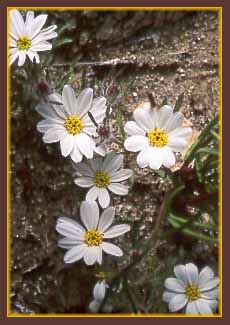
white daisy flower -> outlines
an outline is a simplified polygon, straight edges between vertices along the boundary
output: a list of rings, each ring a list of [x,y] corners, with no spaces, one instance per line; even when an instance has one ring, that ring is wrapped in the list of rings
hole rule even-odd
[[[98,281],[95,285],[93,291],[93,297],[94,299],[90,302],[89,306],[89,310],[93,313],[97,313],[103,300],[105,296],[106,290],[108,287],[105,280],[101,280],[103,281]]]
[[[125,124],[125,132],[130,136],[125,140],[124,145],[126,150],[134,152],[140,152],[137,157],[137,164],[142,168],[149,167],[153,169],[159,169],[163,165],[168,168],[172,167],[175,163],[177,161],[173,152],[182,152],[185,148],[192,132],[191,128],[186,127],[182,127],[182,124],[184,117],[181,112],[177,112],[173,113],[173,108],[165,104],[160,110],[152,109],[149,104],[143,108],[139,108],[134,111],[134,117],[135,121],[130,121]]]
[[[166,279],[165,284],[166,289],[170,291],[164,291],[163,300],[169,304],[169,311],[174,312],[178,311],[181,309],[186,307],[185,311],[187,315],[188,314],[211,314],[217,310],[218,304],[218,287],[219,281],[218,277],[215,277],[213,272],[211,268],[207,266],[202,269],[200,273],[199,273],[197,268],[194,264],[190,263],[185,265],[178,265],[174,267],[174,272],[177,278],[170,278]]]
[[[15,9],[12,10],[10,10],[10,65],[18,59],[18,66],[22,66],[25,62],[27,55],[32,62],[33,62],[35,58],[36,64],[40,62],[39,56],[37,52],[42,51],[50,50],[52,48],[52,44],[46,41],[57,37],[57,33],[53,31],[57,28],[56,24],[42,30],[47,18],[47,15],[42,14],[34,18],[34,11],[27,11],[25,22],[19,11]]]
[[[98,136],[96,127],[93,123],[88,115],[89,110],[98,124],[102,122],[105,116],[106,108],[106,100],[104,97],[100,97],[93,99],[93,90],[89,88],[84,89],[77,98],[73,89],[69,85],[65,85],[63,89],[62,96],[57,93],[54,93],[48,96],[48,102],[37,105],[36,109],[45,119],[41,121],[37,124],[38,131],[44,133],[43,140],[46,143],[60,142],[61,153],[65,157],[70,156],[73,161],[77,163],[82,160],[83,155],[89,159],[93,158],[93,151],[103,156],[103,153],[100,147],[96,147],[96,144],[92,137],[94,136]]]
[[[86,201],[95,201],[97,198],[101,207],[104,208],[108,207],[110,202],[110,198],[109,191],[119,195],[128,195],[128,186],[124,185],[120,183],[128,179],[133,174],[132,170],[128,169],[124,169],[121,167],[123,163],[123,155],[119,154],[109,153],[105,159],[99,158],[95,158],[91,160],[86,163],[80,163],[74,166],[77,172],[77,174],[82,176],[75,179],[75,184],[81,187],[90,188],[86,196]]]
[[[102,252],[116,256],[122,256],[123,254],[122,250],[117,246],[113,244],[104,241],[104,239],[108,239],[120,236],[130,230],[130,226],[126,224],[122,224],[111,226],[115,215],[115,210],[112,206],[104,210],[100,218],[99,217],[99,208],[96,202],[87,202],[85,201],[81,203],[80,212],[81,220],[84,226],[84,227],[74,220],[64,217],[60,217],[57,222],[56,229],[59,233],[66,237],[58,241],[58,246],[68,250],[64,257],[65,263],[73,263],[83,258],[85,263],[88,265],[92,265],[96,263],[101,264],[102,262]]]

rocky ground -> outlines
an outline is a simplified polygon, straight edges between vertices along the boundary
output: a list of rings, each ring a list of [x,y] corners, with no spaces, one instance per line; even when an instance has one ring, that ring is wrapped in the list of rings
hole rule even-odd
[[[79,89],[83,78],[89,86],[93,84],[98,94],[104,89],[109,90],[108,96],[117,91],[119,98],[111,105],[113,109],[113,117],[110,122],[111,132],[106,146],[118,152],[123,152],[122,141],[115,118],[117,110],[121,110],[123,121],[130,119],[135,108],[148,100],[148,93],[152,94],[158,106],[166,96],[170,104],[174,105],[178,96],[184,92],[184,99],[182,110],[194,130],[194,139],[218,110],[218,17],[216,12],[138,12],[123,12],[111,13],[95,12],[68,12],[65,21],[61,12],[53,12],[49,18],[61,26],[67,21],[77,28],[76,32],[69,28],[66,33],[68,37],[75,35],[73,42],[67,45],[67,51],[62,47],[55,53],[54,66],[50,68],[50,85],[60,92],[65,78],[66,64],[74,61],[68,81],[75,89]],[[22,313],[34,312],[39,313],[85,313],[92,294],[92,289],[95,282],[95,267],[86,268],[81,262],[71,266],[63,265],[63,251],[56,246],[58,236],[55,230],[56,218],[62,214],[78,217],[80,203],[84,197],[85,191],[78,188],[73,182],[73,170],[70,160],[61,157],[58,145],[53,144],[45,145],[36,129],[36,124],[40,119],[34,108],[39,98],[31,99],[27,93],[21,94],[20,78],[15,82],[17,72],[12,71],[11,132],[11,293],[12,311]],[[136,169],[135,155],[126,155],[126,166],[134,168],[138,178],[132,183],[129,195],[123,198],[114,197],[113,204],[116,208],[117,220],[127,220],[133,224],[133,231],[125,237],[127,241],[119,240],[126,253],[119,262],[108,259],[105,268],[110,273],[127,264],[133,256],[138,255],[139,242],[149,237],[164,194],[171,186],[170,182],[165,182],[156,174],[152,172],[151,177],[142,177],[149,171]],[[179,261],[184,262],[188,257],[199,265],[208,264],[216,268],[217,252],[207,245],[187,239],[171,237],[168,239],[162,238],[156,251],[152,251],[134,271],[129,280],[135,282],[138,289],[136,293],[143,303],[142,312],[164,312],[168,309],[161,300],[163,289],[162,282],[172,270],[172,266]],[[112,298],[113,312],[130,312],[129,304],[121,292]],[[166,232],[170,227],[165,221],[162,225]]]

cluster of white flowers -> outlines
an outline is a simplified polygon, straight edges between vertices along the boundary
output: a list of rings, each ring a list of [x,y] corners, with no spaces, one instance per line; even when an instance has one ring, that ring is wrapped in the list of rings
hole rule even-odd
[[[111,200],[110,194],[127,195],[129,189],[128,185],[123,183],[133,176],[133,172],[129,169],[123,168],[124,155],[112,152],[108,153],[97,144],[99,126],[105,119],[107,107],[105,97],[94,98],[92,88],[85,88],[77,97],[71,85],[65,85],[61,94],[54,92],[47,96],[45,100],[36,106],[36,110],[44,118],[37,125],[37,130],[43,134],[43,142],[48,143],[60,142],[60,149],[63,157],[70,157],[74,164],[74,181],[77,186],[88,189],[85,200],[81,203],[79,222],[64,216],[58,218],[56,226],[57,232],[64,237],[58,241],[58,246],[67,250],[64,256],[64,263],[73,263],[83,259],[86,265],[102,264],[103,258],[103,252],[118,257],[123,255],[122,249],[106,240],[117,237],[130,231],[130,226],[126,224],[112,225],[115,217],[115,207],[109,207]],[[127,151],[138,152],[137,163],[140,168],[159,169],[162,165],[167,168],[171,168],[176,162],[175,152],[184,152],[192,132],[191,128],[183,126],[184,115],[180,112],[174,112],[172,107],[165,105],[158,109],[146,105],[134,111],[134,121],[128,121],[123,128],[129,137],[124,141],[124,147]],[[184,265],[178,265],[174,268],[175,278],[170,278],[165,281],[166,290],[163,295],[163,300],[169,304],[169,311],[174,312],[184,308],[186,313],[199,314],[211,314],[216,311],[218,304],[218,279],[209,267],[205,267],[199,274],[196,266],[192,263]],[[50,50],[53,45],[47,41],[57,37],[56,24],[42,30],[48,16],[43,14],[34,17],[34,12],[28,11],[24,20],[20,12],[14,9],[10,11],[10,65],[18,59],[18,67],[25,63],[27,55],[32,62],[40,63],[38,52]],[[97,312],[105,296],[107,285],[104,279],[97,282],[93,291],[93,300],[88,307],[91,312]],[[104,210],[100,212],[99,206]]]

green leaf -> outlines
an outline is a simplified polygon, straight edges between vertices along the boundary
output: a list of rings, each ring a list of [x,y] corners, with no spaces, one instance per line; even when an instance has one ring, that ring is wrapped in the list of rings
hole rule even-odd
[[[210,132],[213,128],[218,122],[219,118],[218,113],[209,123],[204,130],[199,136],[198,138],[192,145],[187,152],[185,156],[184,160],[187,165],[195,158],[195,155],[198,149],[202,146],[204,141],[208,139],[207,138],[210,134]]]
[[[219,151],[214,149],[204,148],[202,148],[198,150],[197,153],[197,154],[200,153],[206,153],[206,154],[218,156],[219,155]]]
[[[54,48],[58,48],[64,45],[73,43],[73,39],[71,38],[65,38],[61,40],[54,44]]]
[[[182,105],[184,97],[184,93],[183,93],[180,95],[179,96],[177,100],[174,108],[174,112],[178,112],[180,109]]]

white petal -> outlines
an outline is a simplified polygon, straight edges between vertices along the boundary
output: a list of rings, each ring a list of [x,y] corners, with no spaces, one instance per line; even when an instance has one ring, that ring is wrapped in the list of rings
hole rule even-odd
[[[170,168],[175,165],[176,161],[176,158],[174,154],[170,148],[166,146],[162,148],[161,147],[161,152],[163,160],[163,165],[168,168]]]
[[[174,312],[179,310],[183,308],[186,304],[188,300],[185,295],[186,294],[178,294],[176,295],[170,300],[169,305],[169,310],[172,312]]]
[[[76,96],[74,91],[72,87],[68,85],[65,85],[63,89],[62,96],[62,101],[67,112],[71,115],[75,115],[76,107]]]
[[[92,265],[96,262],[97,258],[97,249],[98,247],[93,246],[91,247],[87,247],[87,248],[84,253],[84,260],[87,265]]]
[[[187,142],[184,138],[174,137],[169,136],[168,141],[168,147],[170,147],[172,151],[177,152],[182,152],[185,148],[187,144]]]
[[[26,58],[26,52],[24,51],[19,51],[18,54],[19,58],[18,62],[18,66],[22,66],[25,62]]]
[[[15,62],[18,57],[18,52],[15,53],[11,55],[10,54],[10,59],[9,62],[11,66],[14,62]]]
[[[27,33],[29,29],[28,29],[31,25],[33,23],[34,17],[34,12],[32,11],[28,11],[26,15],[26,19],[25,24],[27,29]]]
[[[83,132],[90,136],[95,136],[96,138],[97,134],[97,130],[96,126],[91,124],[92,125],[86,126],[85,125],[83,120],[84,127],[83,131],[85,131]]]
[[[64,259],[65,263],[73,263],[81,259],[84,255],[87,249],[87,247],[84,243],[83,245],[76,246],[72,248],[65,254]]]
[[[64,157],[66,157],[72,152],[74,144],[74,136],[71,134],[65,134],[67,135],[63,138],[62,138],[60,142],[61,152]]]
[[[101,245],[102,249],[108,254],[116,256],[122,256],[123,254],[122,250],[117,246],[113,244],[105,242],[104,241]]]
[[[99,216],[99,209],[97,203],[93,201],[89,202],[85,201],[81,203],[80,212],[81,219],[83,223],[88,230],[92,229],[96,229],[97,227]]]
[[[188,140],[192,134],[192,129],[188,127],[179,127],[173,130],[174,131],[169,132],[169,136],[174,137],[181,137],[186,139],[184,140]]]
[[[103,162],[102,167],[101,169],[106,172],[109,173],[117,171],[122,165],[123,163],[124,156],[121,154],[117,154],[111,153],[107,155]]]
[[[105,281],[99,281],[101,282],[97,282],[95,286],[93,291],[94,299],[100,301],[104,299],[105,295],[106,288],[105,283]]]
[[[66,237],[76,240],[83,240],[84,235],[85,231],[83,227],[80,224],[73,220],[69,218],[64,217],[60,217],[57,222],[56,229],[58,233]]]
[[[17,43],[15,39],[14,38],[10,36],[10,48],[11,46],[10,50],[10,54],[14,54],[18,51],[17,47]]]
[[[66,135],[66,131],[64,129],[60,128],[52,128],[47,131],[46,132],[43,137],[43,141],[46,143],[50,143],[57,142],[64,138]]]
[[[106,154],[105,145],[103,144],[101,145],[95,146],[94,148],[94,152],[101,156],[105,156]]]
[[[33,51],[27,50],[26,54],[27,54],[32,63],[34,62],[34,56],[35,56]]]
[[[80,163],[78,162],[82,161],[82,159],[83,157],[76,144],[75,145],[71,153],[70,152],[71,159],[76,163]]]
[[[121,169],[121,170],[111,173],[111,181],[114,182],[120,182],[125,180],[129,178],[133,175],[133,171],[130,169]]]
[[[98,188],[94,186],[87,192],[86,197],[86,201],[95,201],[97,199],[98,195]]]
[[[87,157],[85,158],[92,159],[93,157],[93,147],[89,137],[88,136],[88,135],[82,133],[80,134],[75,135],[75,143],[77,144],[78,148],[83,155]]]
[[[82,244],[82,240],[79,240],[71,238],[63,238],[58,241],[58,246],[65,249],[69,249],[68,250],[75,246],[77,246],[81,244]]]
[[[62,102],[62,96],[56,92],[51,93],[53,94],[48,95],[48,100],[51,102],[52,108],[61,119],[62,120],[64,121],[65,120],[68,118],[68,113],[65,109]]]
[[[92,104],[93,96],[93,89],[89,88],[85,88],[80,94],[77,99],[76,105],[77,109],[77,114],[80,116],[78,117],[83,117],[90,109]]]
[[[165,106],[162,106],[158,112],[158,116],[157,127],[162,129],[165,125],[168,120],[172,117],[173,112],[173,108],[168,105],[163,105]]]
[[[219,279],[220,278],[216,277],[207,282],[203,283],[200,284],[199,287],[201,291],[205,291],[213,289],[219,284]]]
[[[99,189],[98,190],[98,199],[99,203],[102,208],[107,208],[109,205],[110,201],[110,197],[108,192],[106,188],[101,188]]]
[[[199,299],[195,301],[197,309],[198,310],[200,314],[212,314],[212,310],[207,300],[201,299]]]
[[[105,104],[106,104],[106,98],[104,97],[98,97],[93,100],[92,107],[90,110],[90,111],[94,118],[97,123],[101,123],[105,117],[106,111],[107,108]]]
[[[30,50],[35,51],[35,52],[38,51],[44,51],[51,50],[52,48],[52,44],[48,43],[50,42],[42,41],[44,42],[33,45],[33,42],[30,48]]]
[[[105,209],[102,214],[99,221],[98,228],[99,231],[103,232],[107,230],[109,228],[113,221],[115,216],[115,209],[114,207],[110,207],[106,209]]]
[[[174,272],[178,280],[182,281],[185,286],[189,285],[188,284],[188,280],[185,267],[184,265],[178,265],[174,267]]]
[[[220,289],[216,288],[215,289],[208,291],[201,292],[201,297],[205,299],[218,299],[219,294],[219,290]]]
[[[60,118],[60,117],[56,112],[54,108],[49,104],[48,103],[46,104],[38,104],[35,108],[36,111],[45,118],[55,120],[55,122],[62,125],[64,124],[64,120]]]
[[[99,245],[97,248],[97,262],[100,266],[102,263],[102,249]]]
[[[189,263],[185,265],[186,272],[188,280],[191,285],[197,285],[198,283],[198,278],[199,276],[197,267],[192,263]]]
[[[214,273],[212,269],[208,266],[207,266],[205,267],[201,270],[201,271],[199,275],[199,285],[203,284],[213,279],[214,277]]]
[[[89,161],[89,162],[93,171],[94,174],[99,171],[101,171],[102,167],[102,158],[95,158]]]
[[[196,302],[197,301],[190,301],[192,302],[188,302],[186,309],[186,314],[197,314],[199,313],[197,309]]]
[[[161,166],[163,162],[162,148],[155,147],[151,147],[148,152],[149,156],[149,167],[153,169],[159,169]]]
[[[38,15],[34,20],[33,18],[33,22],[31,26],[30,27],[30,35],[29,33],[30,38],[34,38],[40,31],[41,29],[44,25],[46,21],[48,15],[41,14],[43,15]]]
[[[91,313],[97,313],[100,307],[101,303],[101,301],[94,300],[92,301],[91,301],[89,305],[89,309]]]
[[[92,178],[88,177],[80,177],[78,178],[77,178],[74,180],[75,184],[81,187],[87,188],[93,186],[94,183],[93,182]]]
[[[82,176],[93,177],[94,175],[94,173],[91,167],[86,163],[82,163],[84,162],[78,164],[74,164],[74,166],[73,166],[75,170],[76,170],[78,174]]]
[[[174,278],[168,278],[166,279],[164,284],[167,289],[171,291],[181,293],[185,293],[185,287],[178,279]]]
[[[212,310],[212,312],[216,312],[216,311],[218,307],[218,301],[216,300],[208,300],[209,305]]]
[[[176,293],[167,291],[166,290],[163,294],[162,300],[165,302],[169,303],[170,300],[176,295],[178,294]]]
[[[151,147],[148,147],[148,148],[141,151],[140,152],[137,157],[137,163],[140,168],[146,168],[149,164],[149,158],[151,154]]]
[[[134,112],[134,118],[138,126],[144,130],[146,132],[147,132],[151,129],[154,128],[154,122],[153,122],[151,114],[147,110],[143,109],[136,109]]]
[[[129,151],[134,152],[140,151],[149,147],[149,142],[147,138],[148,137],[137,135],[136,136],[132,136],[126,139],[124,143],[124,145],[125,149]]]
[[[10,32],[17,37],[17,39],[24,35],[25,31],[25,24],[22,16],[18,10],[14,9],[15,10],[10,10]]]
[[[145,136],[145,131],[136,124],[136,122],[132,121],[128,121],[125,125],[124,129],[127,134],[132,136],[135,135],[140,135]]]
[[[173,115],[168,121],[165,125],[164,128],[167,132],[170,132],[179,127],[182,125],[184,117],[182,113],[180,112],[175,112],[177,113],[173,113]]]
[[[111,227],[110,229],[105,232],[104,233],[104,238],[112,238],[117,237],[121,235],[126,233],[126,232],[130,231],[130,226],[126,224],[119,224],[121,225],[116,225]]]
[[[108,188],[110,191],[118,195],[127,195],[128,193],[128,189],[129,187],[122,184],[113,183],[109,185]]]

